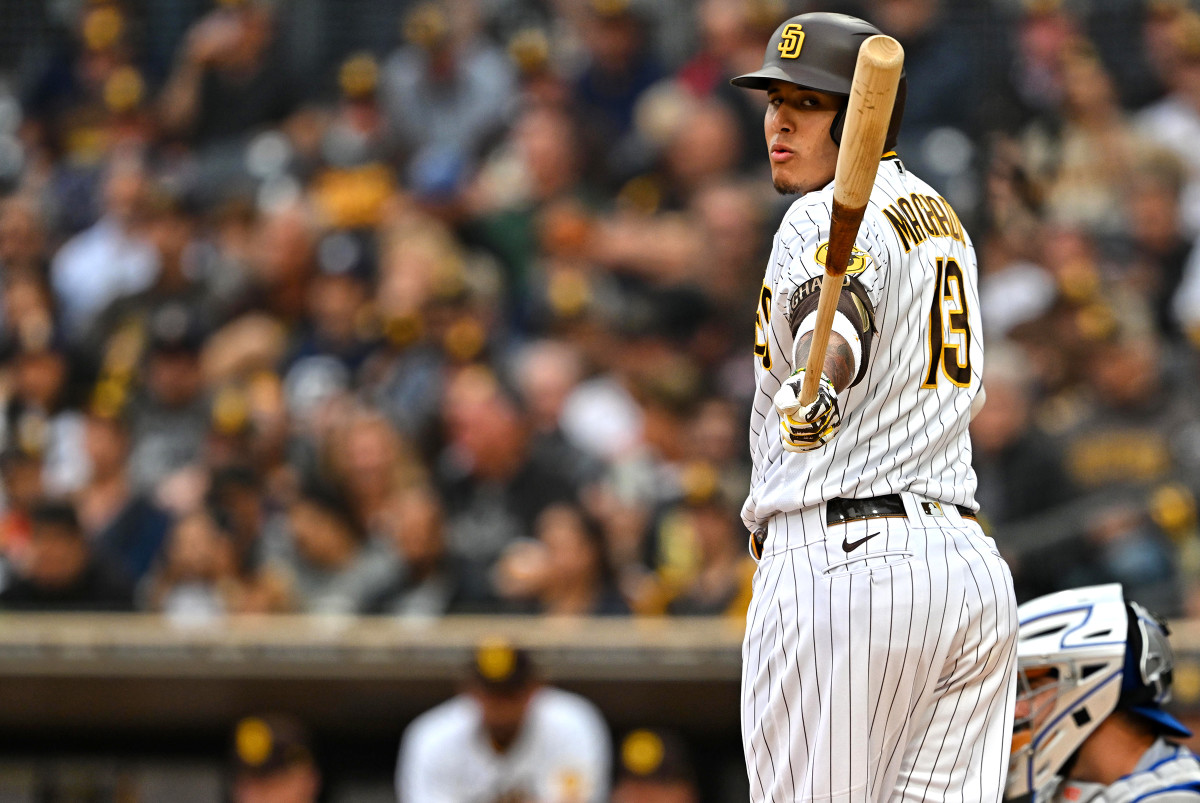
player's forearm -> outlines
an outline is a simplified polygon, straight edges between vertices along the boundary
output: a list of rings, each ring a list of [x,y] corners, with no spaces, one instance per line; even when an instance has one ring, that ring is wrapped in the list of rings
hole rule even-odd
[[[833,384],[836,390],[840,393],[850,385],[855,373],[855,362],[853,350],[845,338],[836,332],[831,332],[823,366],[823,372]],[[794,368],[802,367],[807,363],[813,332],[808,332],[800,336],[796,344]]]

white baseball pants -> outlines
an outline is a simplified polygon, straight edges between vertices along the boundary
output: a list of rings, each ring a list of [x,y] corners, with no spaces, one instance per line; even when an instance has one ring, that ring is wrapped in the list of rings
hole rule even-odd
[[[931,506],[912,494],[902,494],[907,515],[826,525],[825,506],[778,515],[769,522],[764,553],[759,561],[743,647],[742,734],[753,803],[811,801],[825,803],[999,801],[1004,788],[1015,704],[1017,615],[1011,575],[991,539],[950,505]]]

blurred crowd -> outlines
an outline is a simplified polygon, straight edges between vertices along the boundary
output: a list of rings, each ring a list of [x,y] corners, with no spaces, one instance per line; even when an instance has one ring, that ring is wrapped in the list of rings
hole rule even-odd
[[[738,511],[747,486],[754,308],[774,227],[790,201],[771,191],[761,134],[762,97],[728,86],[728,77],[760,66],[764,43],[781,19],[817,6],[783,0],[489,0],[421,2],[77,0],[49,5],[43,32],[3,57],[11,72],[0,96],[0,609],[145,610],[183,619],[282,611],[434,616],[458,612],[743,615],[753,568]],[[1164,614],[1200,614],[1200,555],[1195,498],[1200,488],[1200,397],[1193,391],[1200,335],[1200,156],[1200,17],[1185,0],[821,3],[866,17],[905,44],[910,89],[899,154],[956,206],[979,250],[989,402],[973,425],[983,516],[1013,565],[1021,597],[1112,579]]]

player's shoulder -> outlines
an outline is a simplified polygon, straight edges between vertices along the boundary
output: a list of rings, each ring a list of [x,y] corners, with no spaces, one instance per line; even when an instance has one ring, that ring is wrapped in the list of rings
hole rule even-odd
[[[872,189],[871,202],[868,206],[867,215],[880,215],[883,209],[896,204],[903,200],[912,203],[915,196],[919,198],[925,196],[940,197],[940,193],[919,176],[908,169],[898,157],[889,157],[882,161]]]
[[[478,720],[478,705],[466,695],[458,695],[426,711],[415,718],[405,731],[405,741],[424,748],[443,743],[457,743],[465,741],[465,737],[471,732]]]
[[[539,727],[548,732],[566,735],[585,733],[595,733],[607,729],[604,720],[597,707],[591,702],[582,696],[553,687],[543,687],[536,692],[530,703],[530,712]]]
[[[1200,799],[1200,781],[1193,784],[1147,791],[1134,798],[1117,800],[1112,803],[1150,803],[1197,803]],[[1105,803],[1109,803],[1109,799],[1106,795],[1103,799]]]
[[[785,213],[779,227],[778,236],[783,244],[802,243],[815,240],[828,232],[831,220],[833,197],[833,185],[829,184],[824,188],[807,193],[794,200]]]
[[[957,213],[943,195],[924,180],[907,169],[899,159],[893,157],[882,162],[864,218],[864,226],[882,240],[902,249],[905,253],[929,240],[948,242],[952,240],[969,247],[971,241]]]
[[[1103,799],[1112,803],[1133,803],[1137,801],[1152,801],[1156,803],[1195,803],[1200,800],[1200,760],[1189,750],[1182,746],[1160,742],[1156,753],[1147,754],[1157,760],[1148,767],[1130,774],[1108,787]]]

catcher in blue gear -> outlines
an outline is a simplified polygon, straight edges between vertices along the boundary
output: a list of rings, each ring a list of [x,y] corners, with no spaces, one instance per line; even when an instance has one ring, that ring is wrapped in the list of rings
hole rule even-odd
[[[1020,605],[1018,646],[1019,688],[1006,798],[1031,797],[1033,803],[1060,801],[1075,803],[1200,803],[1200,759],[1171,739],[1192,736],[1189,730],[1161,707],[1170,699],[1173,659],[1165,622],[1135,602],[1125,601],[1119,583],[1062,591]]]

